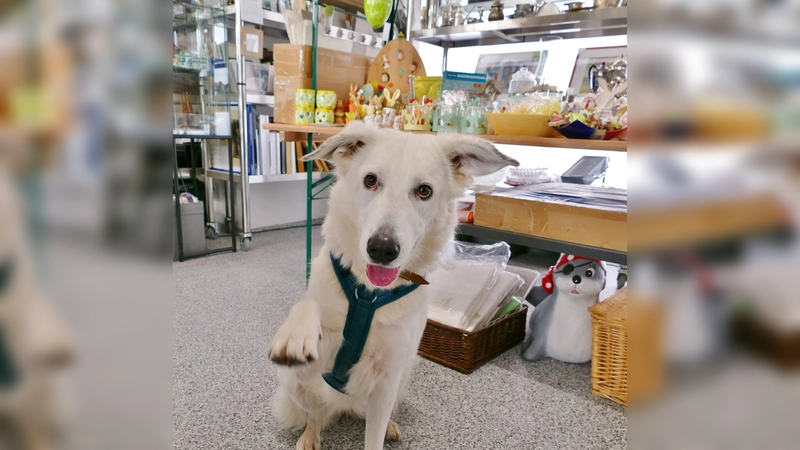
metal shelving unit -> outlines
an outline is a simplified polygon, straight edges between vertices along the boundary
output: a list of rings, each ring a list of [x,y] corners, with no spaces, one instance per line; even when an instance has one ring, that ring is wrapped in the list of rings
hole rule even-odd
[[[411,30],[410,22],[405,34],[412,39],[440,46],[444,48],[443,68],[446,69],[447,48],[516,43],[537,41],[543,36],[559,36],[563,39],[606,36],[627,34],[627,7],[617,8],[608,8],[541,17],[531,17],[432,29]],[[558,251],[576,251],[623,264],[627,264],[627,256],[623,253],[572,244],[470,225],[461,227],[461,234],[506,240],[521,245]],[[514,139],[504,143],[511,137],[497,136],[485,136],[499,144],[524,145],[583,149],[590,148],[607,151],[627,151],[627,143],[615,143],[599,141],[575,141],[549,138],[527,139]],[[334,183],[331,174],[313,183],[311,175],[311,162],[307,162],[306,278],[310,275],[311,247],[312,201],[320,198],[321,192]],[[300,127],[289,125],[270,124],[270,129],[300,135],[306,138],[309,150],[314,142],[335,134],[339,131],[329,127]],[[316,90],[317,72],[318,0],[314,0],[312,24],[312,89]],[[410,10],[407,17],[414,17],[415,12]]]
[[[546,16],[536,16],[463,25],[411,31],[411,39],[448,48],[528,42],[538,42],[541,37],[556,35],[568,39],[620,35],[627,33],[627,6],[618,8],[607,8]]]

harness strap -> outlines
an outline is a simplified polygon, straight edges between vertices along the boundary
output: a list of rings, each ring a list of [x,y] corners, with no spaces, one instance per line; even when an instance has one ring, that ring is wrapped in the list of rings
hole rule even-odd
[[[358,281],[349,268],[343,267],[340,261],[331,254],[333,268],[342,289],[349,302],[348,312],[343,332],[343,342],[337,354],[332,370],[322,375],[324,380],[332,387],[340,392],[345,393],[345,387],[349,379],[349,373],[353,366],[359,361],[368,336],[372,321],[376,310],[403,297],[416,289],[420,285],[414,284],[406,285],[390,290],[381,290],[371,291]]]

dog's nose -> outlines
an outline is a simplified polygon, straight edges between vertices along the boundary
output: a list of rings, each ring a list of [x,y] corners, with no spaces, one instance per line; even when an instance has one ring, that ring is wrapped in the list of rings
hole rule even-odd
[[[572,278],[573,283],[577,285],[578,284],[580,284],[582,280],[580,276],[577,275]]]
[[[394,239],[394,238],[384,233],[379,233],[369,238],[367,245],[367,252],[371,259],[378,264],[387,265],[396,259],[400,252],[400,246]]]

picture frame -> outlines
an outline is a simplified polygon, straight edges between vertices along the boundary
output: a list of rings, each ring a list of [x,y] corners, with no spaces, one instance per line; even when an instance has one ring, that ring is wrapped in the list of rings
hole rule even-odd
[[[589,68],[593,65],[598,65],[604,63],[609,64],[625,56],[627,52],[627,46],[618,46],[614,47],[582,48],[578,52],[569,85],[574,95],[583,95],[591,93],[589,81]]]
[[[484,54],[480,55],[476,67],[475,73],[487,75],[487,81],[493,81],[501,87],[504,93],[508,93],[509,84],[513,74],[523,67],[527,67],[529,71],[538,77],[541,77],[548,53],[548,50],[536,51],[514,53],[490,54]]]

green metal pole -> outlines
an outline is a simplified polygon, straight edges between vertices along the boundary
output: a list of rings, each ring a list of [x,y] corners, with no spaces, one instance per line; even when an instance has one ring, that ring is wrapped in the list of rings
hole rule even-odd
[[[306,162],[307,182],[307,211],[306,234],[306,285],[310,277],[310,268],[312,253],[312,207],[313,197],[312,178],[313,162]],[[316,91],[317,87],[317,60],[318,38],[318,0],[313,0],[312,23],[312,66],[311,89]],[[307,140],[307,151],[310,153],[313,149],[313,135],[309,132]]]

